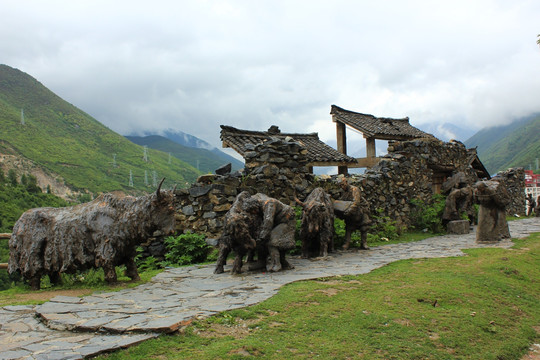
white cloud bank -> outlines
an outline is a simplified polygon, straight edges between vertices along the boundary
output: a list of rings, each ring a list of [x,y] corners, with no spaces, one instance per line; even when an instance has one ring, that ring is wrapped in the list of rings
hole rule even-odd
[[[190,133],[219,147],[219,124],[225,124],[241,128],[263,130],[274,124],[288,132],[318,132],[323,140],[335,139],[335,129],[329,114],[331,103],[350,110],[381,116],[401,118],[407,115],[414,126],[450,123],[460,127],[476,129],[504,123],[540,110],[540,49],[536,43],[539,32],[540,4],[537,0],[419,1],[231,1],[75,1],[3,0],[0,28],[0,62],[27,72],[59,95],[121,134],[171,128]]]

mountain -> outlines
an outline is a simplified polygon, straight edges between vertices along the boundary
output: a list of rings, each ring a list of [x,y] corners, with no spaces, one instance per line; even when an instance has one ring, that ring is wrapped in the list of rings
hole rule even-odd
[[[207,142],[192,135],[185,133],[181,131],[175,131],[170,129],[164,132],[164,136],[169,139],[181,145],[194,148],[206,149],[210,151],[221,160],[222,164],[231,163],[234,170],[238,170],[244,168],[244,163],[241,161],[225,153],[219,149],[213,146]]]
[[[243,167],[243,163],[231,157],[226,159],[227,154],[221,153],[226,156],[220,156],[211,150],[204,148],[191,147],[182,145],[166,137],[158,135],[149,135],[144,137],[138,136],[126,136],[127,139],[139,145],[145,145],[150,148],[169,153],[173,156],[191,165],[199,170],[203,173],[212,173],[221,166],[230,162],[233,163],[233,169],[239,169]],[[198,139],[188,134],[185,134],[194,139]],[[194,145],[194,140],[187,143]]]
[[[493,127],[483,129],[464,142],[468,148],[477,147],[479,156],[484,165],[491,174],[513,167],[522,167],[528,169],[531,165],[535,166],[537,158],[540,158],[540,114],[534,114],[532,115],[518,119],[509,125]]]
[[[189,134],[177,130],[169,129],[164,132],[163,136],[181,145],[188,147],[194,148],[198,148],[210,150],[217,149],[207,142],[201,139]],[[155,135],[153,134],[146,134],[149,135]]]
[[[170,159],[167,153],[151,149],[144,149],[109,129],[92,117],[59,97],[31,76],[21,71],[5,65],[0,65],[0,153],[3,159],[10,159],[12,164],[25,164],[24,169],[31,173],[37,171],[77,191],[87,190],[94,193],[119,190],[131,193],[139,193],[151,191],[155,182],[165,176],[166,180],[164,187],[183,186],[194,181],[201,174],[194,167],[176,158]],[[0,165],[4,168],[7,164],[3,161]]]

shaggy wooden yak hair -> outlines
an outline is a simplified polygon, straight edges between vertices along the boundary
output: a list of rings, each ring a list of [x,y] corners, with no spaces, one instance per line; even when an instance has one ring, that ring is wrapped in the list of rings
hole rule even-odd
[[[39,289],[41,276],[48,275],[52,283],[61,283],[60,273],[74,273],[79,270],[103,267],[105,274],[105,281],[116,282],[115,266],[126,264],[126,275],[135,280],[139,278],[134,260],[137,246],[158,230],[168,235],[174,231],[174,191],[160,191],[164,178],[155,193],[143,197],[120,196],[112,194],[103,194],[91,202],[63,208],[37,208],[26,211],[15,224],[9,243],[10,250],[9,273],[20,272],[23,277],[28,280],[33,289]]]
[[[334,215],[333,204],[331,198],[321,187],[314,189],[305,200],[305,202],[297,201],[303,208],[303,212],[299,236],[302,242],[302,257],[306,258],[312,256],[327,256],[329,251],[333,251],[334,233]]]
[[[254,250],[257,244],[256,241],[258,229],[260,225],[260,211],[258,202],[250,197],[249,192],[243,190],[236,198],[231,208],[224,217],[224,226],[222,234],[218,240],[219,251],[216,268],[214,273],[218,274],[224,272],[224,267],[227,257],[231,251],[235,251],[235,259],[231,273],[236,274],[241,273],[242,262],[242,258],[249,250]]]

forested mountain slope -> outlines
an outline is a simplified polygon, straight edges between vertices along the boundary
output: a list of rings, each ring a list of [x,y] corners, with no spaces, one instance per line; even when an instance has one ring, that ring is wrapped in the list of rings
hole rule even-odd
[[[191,147],[182,145],[166,137],[158,135],[149,135],[144,137],[138,136],[126,136],[126,138],[135,143],[141,145],[146,145],[150,148],[169,153],[173,156],[191,165],[199,170],[203,173],[212,173],[221,166],[229,162],[233,163],[234,161],[233,167],[237,169],[242,168],[243,164],[237,160],[225,158],[208,149]]]
[[[478,147],[478,153],[481,160],[491,174],[513,167],[522,167],[526,169],[532,168],[536,170],[536,159],[540,157],[540,114],[535,114],[516,121],[509,125],[496,127],[487,128],[480,131],[465,142],[466,147]]]
[[[182,187],[194,181],[200,172],[192,166],[176,158],[169,159],[168,154],[151,149],[144,149],[111,130],[84,112],[60,98],[28,74],[5,65],[0,65],[0,154],[19,157],[55,177],[61,177],[67,186],[76,190],[86,189],[94,193],[117,190],[133,193],[151,191],[156,179],[166,178],[165,186],[172,187],[174,183]]]

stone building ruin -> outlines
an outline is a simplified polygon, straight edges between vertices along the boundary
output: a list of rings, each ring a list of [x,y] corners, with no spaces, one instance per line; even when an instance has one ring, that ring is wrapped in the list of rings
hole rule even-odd
[[[329,146],[320,140],[317,133],[302,134],[294,133],[282,133],[280,129],[274,125],[270,127],[267,131],[256,131],[239,129],[229,126],[221,125],[221,138],[224,148],[232,148],[244,158],[247,163],[253,155],[252,152],[255,146],[271,139],[281,139],[279,140],[291,139],[305,147],[306,151],[306,164],[308,172],[313,173],[313,167],[318,166],[348,166],[355,167],[357,164],[357,160]],[[266,157],[271,158],[269,153]],[[265,161],[265,158],[260,159]]]
[[[188,189],[176,189],[177,231],[202,233],[214,239],[220,235],[223,225],[223,218],[240,192],[248,191],[252,194],[260,192],[293,206],[295,197],[303,200],[315,187],[322,187],[336,200],[342,195],[338,180],[345,174],[330,176],[313,176],[313,166],[358,167],[358,160],[332,148],[321,141],[316,133],[308,134],[283,133],[275,125],[266,131],[243,130],[222,125],[221,138],[225,147],[231,147],[245,158],[244,172],[222,172],[202,176]],[[416,199],[424,204],[431,204],[433,194],[440,193],[445,180],[458,172],[464,173],[470,186],[478,180],[491,178],[478,157],[475,149],[467,149],[464,144],[458,141],[445,142],[419,130],[410,139],[406,136],[398,140],[388,140],[388,154],[375,158],[364,174],[349,176],[350,183],[359,187],[370,205],[372,211],[377,211],[379,216],[386,216],[395,221],[400,228],[405,229],[411,225],[412,200]],[[514,169],[500,175],[495,180],[504,181],[514,201],[506,210],[511,214],[523,214],[525,199],[523,170]],[[349,116],[357,115],[332,105],[333,118],[337,122],[346,111]],[[396,121],[407,129],[412,128],[404,118]],[[147,247],[150,253],[152,247],[160,248],[150,241]],[[379,129],[370,139],[385,132]],[[384,122],[378,118],[387,127],[391,121]]]
[[[366,141],[366,158],[358,158],[355,165],[350,167],[364,167],[368,168],[373,166],[381,159],[376,157],[376,140],[384,140],[403,141],[421,138],[434,138],[434,136],[424,132],[411,125],[408,117],[400,119],[381,117],[349,111],[332,104],[330,113],[332,117],[332,121],[336,124],[337,150],[343,154],[347,155],[347,139],[346,132],[347,126],[362,133]],[[338,168],[338,174],[347,174],[347,167],[343,166]]]

